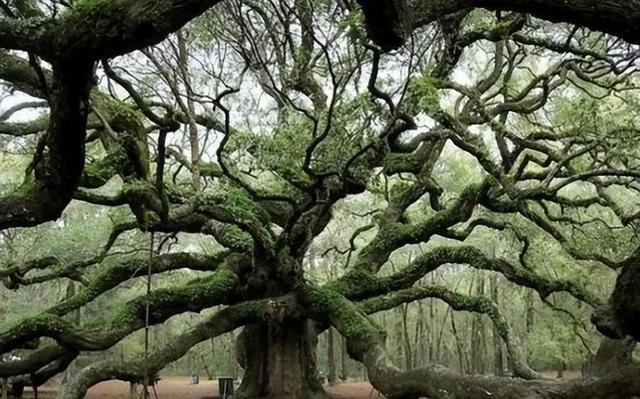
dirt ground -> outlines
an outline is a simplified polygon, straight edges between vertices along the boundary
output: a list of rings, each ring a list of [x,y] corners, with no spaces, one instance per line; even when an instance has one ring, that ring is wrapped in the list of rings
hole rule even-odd
[[[164,377],[158,383],[156,388],[159,399],[211,399],[218,396],[218,386],[217,381],[208,381],[201,377],[199,385],[190,385],[190,377]],[[328,393],[335,399],[374,399],[381,398],[368,382],[357,382],[353,381],[331,386],[324,386]],[[109,381],[97,385],[91,389],[85,399],[129,399],[129,384],[118,381]],[[55,399],[57,391],[55,387],[44,387],[39,390],[39,399]],[[570,371],[565,373],[564,379],[579,378],[579,372]],[[33,399],[33,393],[29,391],[25,394],[24,399]],[[555,373],[543,373],[550,378],[556,378]]]
[[[159,399],[207,399],[215,398],[218,394],[218,390],[217,381],[209,381],[201,378],[199,385],[191,385],[189,377],[164,377],[157,385],[157,393]],[[330,387],[325,387],[332,397],[336,399],[363,399],[378,398],[377,393],[373,391],[371,385],[366,382],[349,382]],[[117,381],[109,381],[97,385],[91,389],[85,399],[129,399],[129,384]],[[55,399],[57,391],[55,388],[43,388],[39,390],[39,399]],[[33,399],[33,393],[29,391],[25,394],[24,399]]]

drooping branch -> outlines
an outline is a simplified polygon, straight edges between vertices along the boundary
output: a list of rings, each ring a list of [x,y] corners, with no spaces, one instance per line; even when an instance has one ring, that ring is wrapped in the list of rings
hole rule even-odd
[[[336,327],[341,334],[346,337],[350,356],[364,364],[367,369],[370,381],[378,391],[390,398],[409,398],[416,399],[422,396],[438,399],[485,399],[489,398],[508,399],[516,398],[531,399],[578,399],[586,396],[599,399],[625,399],[640,392],[640,381],[632,377],[640,370],[640,365],[635,364],[616,371],[598,379],[557,382],[535,380],[527,381],[509,378],[472,375],[463,375],[441,366],[434,365],[403,371],[396,367],[389,358],[384,347],[383,335],[378,329],[355,305],[333,290],[306,287],[303,292],[303,300],[315,313],[315,317],[322,319],[329,318],[332,325]]]
[[[490,258],[480,250],[472,246],[446,246],[435,248],[419,257],[410,264],[396,273],[383,277],[378,277],[365,273],[348,273],[336,281],[328,283],[328,287],[333,287],[351,299],[360,299],[410,287],[424,276],[445,264],[467,264],[474,268],[499,272],[512,282],[536,290],[543,299],[556,292],[566,292],[578,299],[594,307],[600,306],[601,302],[595,295],[584,290],[574,282],[567,280],[557,280],[545,278],[524,267],[514,265],[502,258]]]
[[[159,372],[165,365],[180,358],[185,355],[187,351],[195,345],[205,340],[233,330],[246,324],[260,320],[264,317],[266,306],[268,299],[258,301],[246,302],[228,307],[218,312],[187,331],[170,340],[168,344],[152,353],[146,363],[142,360],[130,360],[123,364],[119,361],[108,360],[94,364],[84,368],[76,374],[64,386],[57,399],[82,399],[90,387],[102,381],[114,379],[133,382],[141,382],[146,369],[152,374]]]
[[[102,262],[107,256],[112,247],[120,235],[127,231],[137,228],[137,224],[125,222],[114,226],[106,242],[99,252],[92,258],[71,263],[66,265],[62,265],[62,261],[56,257],[50,256],[29,261],[22,265],[12,266],[0,271],[0,278],[4,278],[4,284],[9,288],[13,289],[17,288],[21,285],[30,285],[52,280],[58,278],[65,277],[76,280],[82,280],[83,276],[83,271],[88,267]],[[49,269],[53,267],[55,270],[45,274],[29,277],[25,277],[28,273],[34,270],[40,270]]]
[[[0,362],[0,378],[4,378],[29,374],[33,373],[49,364],[50,364],[70,353],[69,349],[58,345],[50,345],[36,350],[23,358],[18,360]]]
[[[499,310],[497,304],[487,297],[463,295],[440,286],[427,286],[423,285],[393,292],[393,293],[367,299],[358,304],[365,314],[372,314],[377,312],[394,308],[402,304],[408,303],[427,298],[437,298],[445,302],[454,310],[474,312],[487,315],[500,335],[507,349],[512,370],[515,376],[527,380],[544,379],[543,375],[536,372],[527,365],[526,360],[519,343],[512,333],[508,323]]]

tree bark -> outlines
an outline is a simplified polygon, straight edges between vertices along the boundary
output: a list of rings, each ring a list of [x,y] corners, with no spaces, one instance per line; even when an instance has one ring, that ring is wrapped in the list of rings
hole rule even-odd
[[[633,360],[632,356],[636,343],[632,338],[628,337],[621,340],[607,338],[603,338],[593,361],[590,374],[596,376],[601,376],[618,369],[631,364]]]
[[[626,335],[630,335],[637,340],[640,339],[640,285],[636,284],[640,277],[640,257],[635,253],[624,267],[618,276],[614,290],[609,301],[609,309],[611,321],[603,324],[611,324],[610,328],[603,329],[601,325],[596,324],[599,330],[612,338],[622,338]]]
[[[265,323],[245,327],[238,339],[239,364],[245,369],[243,380],[235,398],[240,399],[323,399],[327,397],[319,381],[316,370],[315,349],[317,335],[307,320],[286,320],[279,324]]]
[[[88,100],[93,78],[93,62],[78,60],[73,63],[61,63],[53,65],[53,83],[49,95],[50,112],[49,123],[46,139],[46,155],[43,150],[33,159],[31,167],[33,177],[26,179],[22,186],[11,195],[0,198],[0,229],[12,227],[27,227],[34,226],[43,222],[57,219],[70,201],[78,185],[83,169],[85,158],[86,123],[89,109]]]
[[[620,0],[567,0],[563,1],[551,0],[421,0],[417,1],[397,0],[381,2],[373,0],[358,0],[365,14],[366,24],[370,35],[375,42],[382,47],[388,49],[399,47],[414,29],[432,22],[446,15],[479,7],[495,10],[505,10],[531,14],[539,18],[557,22],[567,22],[605,32],[622,38],[632,43],[640,43],[640,37],[637,26],[640,16],[640,8],[636,1]]]

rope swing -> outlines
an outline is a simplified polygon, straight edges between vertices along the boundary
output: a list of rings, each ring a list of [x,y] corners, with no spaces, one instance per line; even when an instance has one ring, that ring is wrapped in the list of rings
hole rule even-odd
[[[144,340],[144,368],[143,391],[143,399],[149,399],[149,366],[148,362],[149,350],[149,336],[150,314],[150,300],[151,286],[152,266],[152,262],[154,258],[154,233],[153,230],[150,234],[150,243],[149,258],[147,270],[146,292],[145,315]]]

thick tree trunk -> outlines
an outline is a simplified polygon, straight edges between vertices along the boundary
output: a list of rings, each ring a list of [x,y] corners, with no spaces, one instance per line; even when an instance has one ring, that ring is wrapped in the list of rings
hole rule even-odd
[[[235,398],[242,399],[322,399],[327,397],[318,379],[316,370],[315,349],[317,336],[309,321],[285,321],[278,324],[265,324],[246,326],[238,338],[238,355],[240,364],[245,371],[243,380]]]
[[[621,340],[607,338],[603,338],[596,354],[593,360],[592,367],[589,374],[593,376],[601,376],[631,364],[633,360],[632,356],[636,343],[632,338],[628,337]]]

